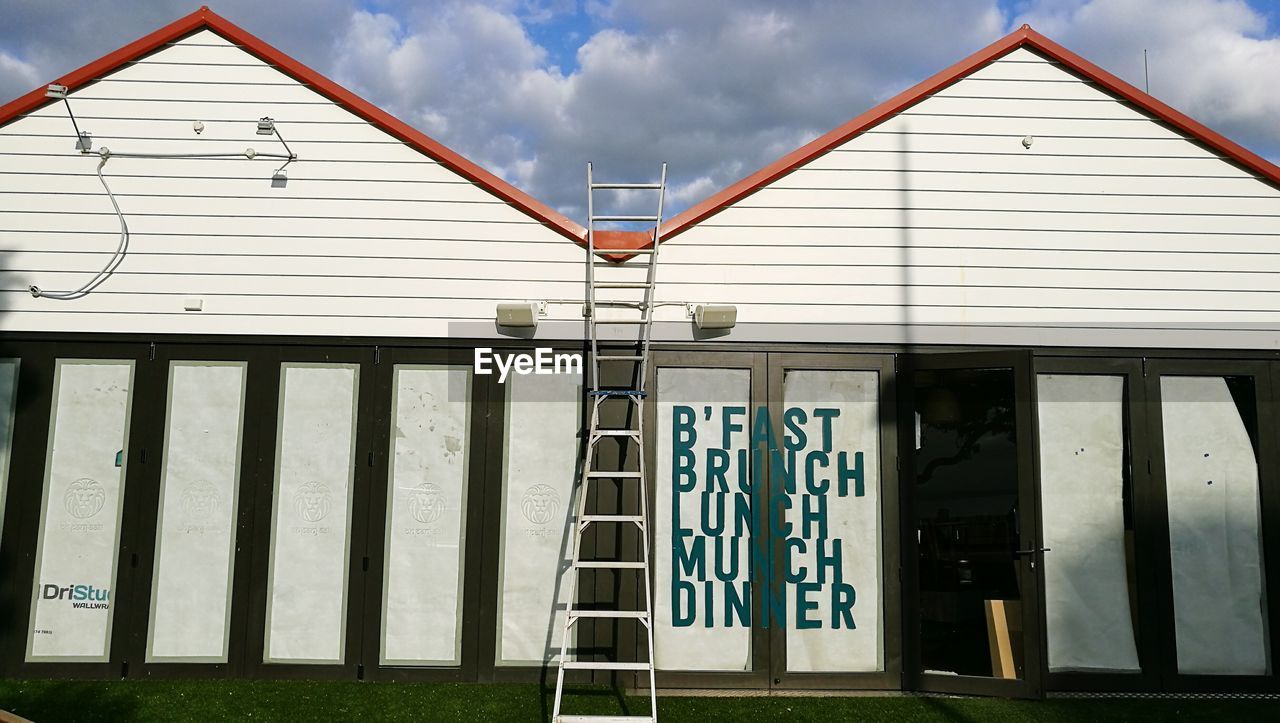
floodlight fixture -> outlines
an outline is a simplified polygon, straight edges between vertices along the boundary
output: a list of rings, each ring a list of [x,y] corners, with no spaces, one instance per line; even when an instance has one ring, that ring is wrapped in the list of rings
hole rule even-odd
[[[734,305],[696,305],[693,316],[696,326],[701,330],[709,330],[730,329],[734,327],[736,323],[737,309]]]
[[[497,307],[496,322],[498,326],[514,328],[535,328],[543,306],[542,302],[532,301],[534,302],[506,303],[499,303]]]

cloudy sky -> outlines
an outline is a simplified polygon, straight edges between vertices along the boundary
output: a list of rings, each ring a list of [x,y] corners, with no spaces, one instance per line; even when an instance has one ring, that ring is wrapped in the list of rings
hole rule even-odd
[[[660,160],[670,161],[674,210],[687,206],[1026,23],[1141,88],[1143,48],[1150,52],[1151,93],[1271,160],[1280,156],[1280,0],[810,0],[781,3],[765,0],[443,0],[414,2],[393,0],[221,0],[209,4],[217,12],[552,205],[580,219],[584,163],[590,159],[609,178],[631,180],[653,176]],[[199,1],[143,0],[0,0],[0,103],[39,86],[195,9]]]

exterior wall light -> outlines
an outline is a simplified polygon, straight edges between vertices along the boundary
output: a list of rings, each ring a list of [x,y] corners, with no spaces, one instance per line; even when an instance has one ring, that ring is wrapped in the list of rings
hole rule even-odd
[[[497,307],[496,322],[498,326],[514,328],[536,328],[538,321],[538,317],[542,314],[544,306],[543,302],[523,302],[519,303],[499,303]]]
[[[693,316],[696,326],[701,330],[731,329],[735,326],[737,313],[736,305],[697,305],[694,310]]]

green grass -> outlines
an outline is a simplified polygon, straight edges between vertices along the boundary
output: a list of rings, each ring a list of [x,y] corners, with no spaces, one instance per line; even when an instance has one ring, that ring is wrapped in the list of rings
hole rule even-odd
[[[35,721],[242,721],[545,721],[552,696],[536,685],[356,683],[348,682],[202,681],[0,681],[0,707]],[[1074,700],[1021,701],[969,698],[913,697],[661,697],[658,706],[663,721],[753,720],[806,721],[864,720],[889,721],[1025,721],[1074,723],[1102,720],[1151,721],[1182,720],[1280,721],[1280,701]],[[597,688],[578,691],[566,713],[646,713],[648,701]]]

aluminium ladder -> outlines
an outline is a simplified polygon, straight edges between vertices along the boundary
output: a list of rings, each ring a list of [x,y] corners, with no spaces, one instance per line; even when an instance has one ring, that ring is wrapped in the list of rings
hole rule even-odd
[[[644,451],[643,401],[650,357],[659,230],[662,220],[667,165],[663,162],[659,183],[595,183],[591,163],[587,167],[588,213],[587,248],[588,299],[584,310],[590,331],[589,423],[582,474],[574,519],[568,602],[562,638],[552,720],[556,723],[583,721],[657,721],[654,666],[653,593]],[[625,671],[648,674],[650,713],[646,716],[561,715],[566,670]],[[627,249],[626,254],[647,257],[645,281],[596,281],[595,268],[601,261],[596,241],[597,222],[653,222],[653,240],[647,249]],[[570,638],[581,620],[634,620],[643,629],[646,649],[637,655],[643,661],[568,660]],[[638,574],[639,610],[605,609],[595,606],[584,608],[578,602],[579,575],[585,570],[613,570],[615,575]],[[638,532],[637,560],[582,560],[582,538],[591,527],[608,526],[612,531],[633,526]],[[597,215],[594,195],[597,190],[651,191],[657,194],[657,216]],[[635,484],[638,514],[599,514],[587,511],[593,485],[602,480],[618,481],[620,505],[626,485]],[[641,327],[632,351],[600,355],[599,327],[630,325]],[[621,446],[616,464],[607,470],[598,458],[602,440],[616,440]],[[625,424],[620,428],[604,428],[601,417],[603,408],[621,403]],[[610,372],[630,373],[631,384],[620,388],[602,383],[601,370],[607,363]],[[623,471],[624,451],[636,455],[639,470]]]

